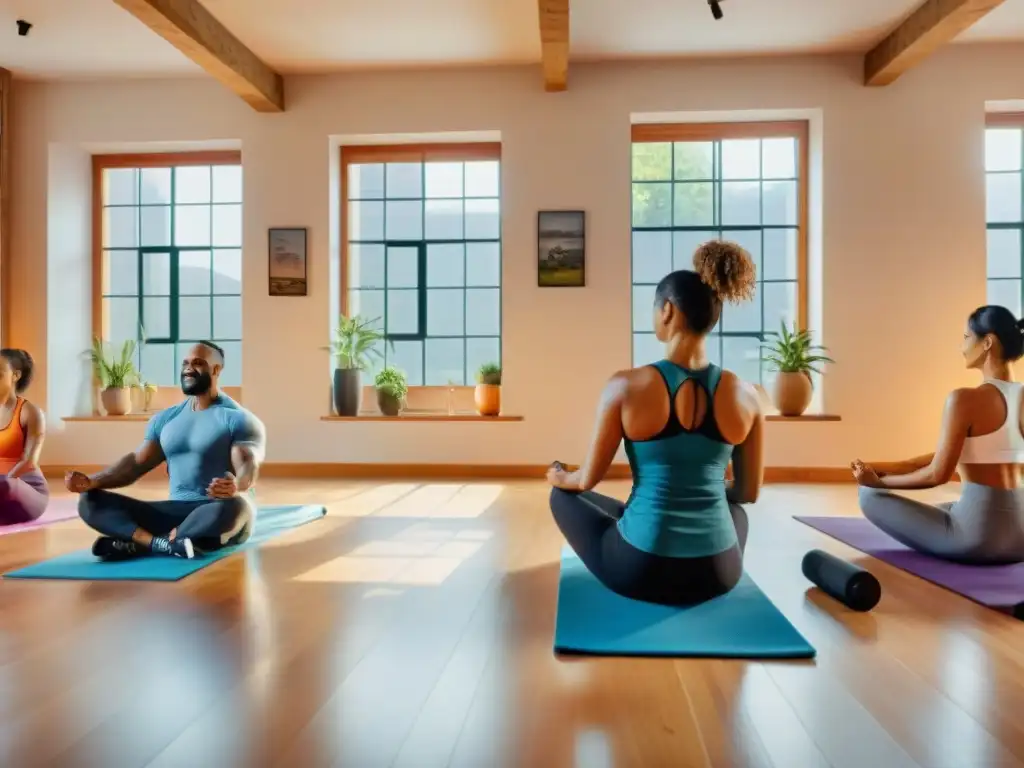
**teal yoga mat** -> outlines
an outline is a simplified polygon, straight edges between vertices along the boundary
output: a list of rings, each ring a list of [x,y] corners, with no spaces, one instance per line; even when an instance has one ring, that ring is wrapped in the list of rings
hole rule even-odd
[[[639,656],[777,659],[812,658],[816,651],[778,610],[746,573],[731,593],[690,608],[674,608],[629,600],[610,591],[591,574],[571,549],[566,546],[562,555],[557,604],[554,649],[556,653],[613,656]]]
[[[6,573],[4,578],[21,579],[81,580],[96,581],[177,581],[237,552],[254,548],[275,537],[326,515],[325,507],[308,505],[268,506],[259,508],[253,534],[248,541],[241,545],[198,556],[191,560],[162,556],[147,557],[121,562],[103,562],[94,557],[90,550],[77,551]]]

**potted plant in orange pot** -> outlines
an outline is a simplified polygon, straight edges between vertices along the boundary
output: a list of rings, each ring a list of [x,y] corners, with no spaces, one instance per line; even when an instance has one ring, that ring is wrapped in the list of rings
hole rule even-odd
[[[496,416],[500,414],[501,408],[501,390],[502,368],[498,363],[486,363],[479,368],[477,375],[477,385],[474,392],[474,400],[478,414],[484,416]]]
[[[777,372],[772,393],[772,401],[781,415],[789,417],[801,416],[809,405],[813,396],[813,384],[811,373],[822,374],[820,367],[823,363],[835,363],[833,359],[822,353],[828,351],[824,346],[812,344],[811,332],[804,330],[789,330],[783,321],[779,335],[770,343],[763,346],[766,352],[762,357],[772,370]]]

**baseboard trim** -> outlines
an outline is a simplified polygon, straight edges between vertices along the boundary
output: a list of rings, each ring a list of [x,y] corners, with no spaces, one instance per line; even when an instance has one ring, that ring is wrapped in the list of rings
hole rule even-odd
[[[396,464],[374,463],[304,463],[268,462],[261,467],[261,476],[269,478],[330,479],[395,479],[399,478],[420,479],[539,479],[546,475],[547,465],[505,464]],[[775,484],[792,484],[799,483],[816,484],[853,482],[852,473],[848,467],[766,467],[764,482]],[[73,469],[91,474],[102,469],[102,465],[42,465],[42,473],[49,478],[62,478],[65,473]],[[625,480],[631,477],[628,464],[614,463],[605,477],[609,480]],[[888,463],[872,464],[880,471],[893,472],[898,465]],[[158,469],[154,473],[158,478],[163,473]]]

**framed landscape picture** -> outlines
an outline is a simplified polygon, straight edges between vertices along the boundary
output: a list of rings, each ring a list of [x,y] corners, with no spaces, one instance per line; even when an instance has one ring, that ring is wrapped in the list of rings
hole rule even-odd
[[[585,287],[585,211],[540,211],[538,215],[538,287]]]
[[[307,228],[270,228],[269,233],[269,296],[307,296]]]

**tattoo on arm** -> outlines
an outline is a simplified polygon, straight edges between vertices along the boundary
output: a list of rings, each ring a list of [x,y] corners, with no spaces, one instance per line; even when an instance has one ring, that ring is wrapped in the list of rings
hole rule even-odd
[[[91,476],[94,487],[98,489],[111,489],[125,487],[132,484],[164,461],[165,457],[158,444],[151,442],[147,442],[137,451],[126,455],[116,462],[105,469]]]

